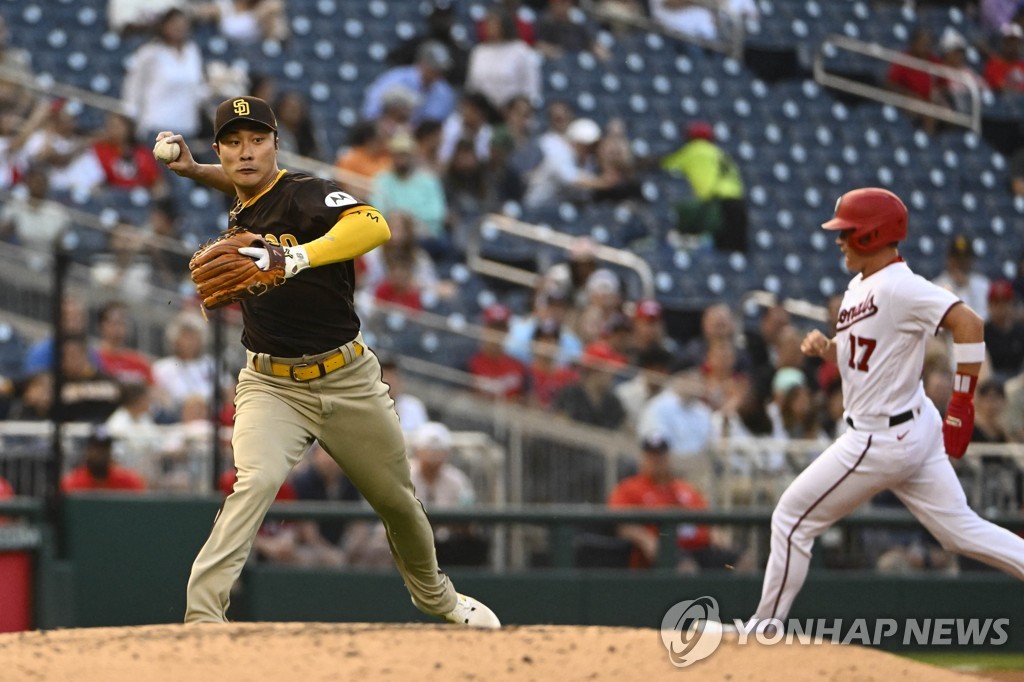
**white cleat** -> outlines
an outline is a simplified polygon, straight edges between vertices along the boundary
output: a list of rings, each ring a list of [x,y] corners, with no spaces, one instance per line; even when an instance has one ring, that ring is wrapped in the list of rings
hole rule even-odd
[[[459,594],[457,594],[457,602],[454,609],[441,617],[448,622],[467,626],[473,628],[496,629],[502,627],[499,619],[491,609],[474,598]]]

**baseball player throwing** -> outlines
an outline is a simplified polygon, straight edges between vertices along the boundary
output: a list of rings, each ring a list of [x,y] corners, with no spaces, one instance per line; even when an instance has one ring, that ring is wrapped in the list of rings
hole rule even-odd
[[[831,525],[883,489],[891,489],[945,549],[975,558],[1024,580],[1024,539],[982,519],[970,507],[947,456],[961,458],[970,440],[974,423],[973,393],[985,354],[982,319],[951,293],[914,274],[898,254],[897,243],[907,238],[908,209],[896,195],[881,188],[862,188],[845,193],[836,204],[835,216],[821,227],[838,232],[836,242],[844,255],[846,268],[855,275],[844,295],[833,339],[815,329],[802,342],[803,353],[836,361],[840,367],[844,397],[844,417],[850,428],[804,470],[782,495],[772,517],[771,549],[759,605],[753,617],[760,629],[771,619],[785,620],[805,579],[813,541]],[[954,392],[944,420],[924,393],[921,378],[927,337],[941,328],[951,331],[956,369]]]
[[[237,481],[214,522],[213,530],[194,562],[187,588],[186,623],[225,622],[230,590],[241,571],[257,531],[280,486],[314,437],[340,465],[383,520],[394,559],[415,605],[424,612],[467,626],[494,628],[501,625],[493,612],[476,600],[456,593],[448,577],[438,569],[431,527],[412,486],[402,431],[375,355],[364,345],[353,303],[354,279],[353,259],[387,241],[391,235],[382,214],[325,180],[277,168],[277,120],[269,104],[258,98],[242,97],[225,101],[216,109],[214,146],[221,164],[197,164],[181,136],[162,131],[157,139],[180,145],[176,156],[164,162],[175,172],[237,197],[229,213],[231,232],[249,234],[252,246],[226,248],[229,241],[219,240],[217,258],[193,257],[192,274],[198,285],[196,261],[218,276],[236,270],[238,259],[246,269],[279,272],[258,286],[248,286],[235,297],[222,299],[212,278],[201,292],[209,308],[241,299],[247,363],[238,377],[233,445]]]

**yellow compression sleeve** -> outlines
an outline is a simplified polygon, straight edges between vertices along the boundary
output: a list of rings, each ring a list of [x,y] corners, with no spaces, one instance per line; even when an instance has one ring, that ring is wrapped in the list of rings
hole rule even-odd
[[[308,255],[310,267],[316,267],[333,263],[350,260],[368,252],[386,242],[390,239],[390,231],[385,219],[376,209],[368,206],[361,206],[345,212],[331,229],[323,236],[303,245]]]

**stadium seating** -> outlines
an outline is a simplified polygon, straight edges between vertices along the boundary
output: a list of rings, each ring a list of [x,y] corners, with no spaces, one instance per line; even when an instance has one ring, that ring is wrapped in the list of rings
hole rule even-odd
[[[830,257],[831,242],[813,237],[813,228],[829,215],[835,196],[853,186],[880,183],[902,194],[911,206],[914,234],[906,249],[922,272],[938,272],[948,237],[956,230],[993,244],[978,265],[987,275],[1001,275],[1013,268],[1023,240],[1015,226],[1024,209],[1007,195],[1006,149],[994,147],[986,136],[955,129],[928,138],[901,111],[869,102],[858,103],[821,88],[804,73],[777,82],[760,78],[762,66],[675,44],[655,34],[640,32],[623,35],[602,34],[614,58],[605,64],[584,53],[543,61],[543,99],[564,98],[602,124],[616,116],[625,120],[636,151],[654,159],[680,146],[680,127],[696,117],[713,121],[721,145],[738,160],[747,185],[751,214],[751,248],[742,268],[706,255],[677,252],[664,238],[674,218],[672,204],[690,195],[684,181],[653,171],[643,171],[644,205],[564,205],[537,211],[510,204],[512,216],[623,248],[640,244],[658,275],[658,292],[666,303],[688,307],[717,299],[736,300],[749,287],[777,286],[781,293],[821,300],[823,280],[844,281],[836,259]],[[213,25],[196,26],[195,37],[207,60],[246,64],[278,79],[281,89],[297,88],[307,95],[315,124],[323,130],[332,148],[340,146],[357,116],[364,86],[387,68],[385,57],[392,47],[422,30],[426,3],[390,2],[342,3],[338,0],[297,0],[287,4],[293,36],[288,42],[241,47],[219,37]],[[118,96],[126,59],[146,38],[139,36],[120,37],[106,29],[104,3],[51,1],[0,4],[16,46],[30,48],[38,75],[112,96]],[[870,40],[901,50],[912,27],[923,23],[937,35],[949,25],[973,39],[982,33],[975,20],[957,7],[925,6],[913,9],[901,3],[760,0],[760,18],[747,22],[748,47],[796,52],[801,68],[824,36],[834,33]],[[536,261],[536,250],[511,238],[483,230],[484,255],[525,263]],[[191,239],[204,239],[213,228],[209,215],[212,198],[199,191],[180,207]],[[87,210],[111,210],[133,222],[145,220],[146,201],[113,195],[81,207]],[[985,110],[986,121],[1019,121],[1021,101],[994,97]],[[459,34],[472,37],[487,3],[456,3]],[[463,314],[479,311],[480,284],[464,287],[464,300],[436,303],[439,312]],[[100,122],[86,107],[79,123],[87,128]]]

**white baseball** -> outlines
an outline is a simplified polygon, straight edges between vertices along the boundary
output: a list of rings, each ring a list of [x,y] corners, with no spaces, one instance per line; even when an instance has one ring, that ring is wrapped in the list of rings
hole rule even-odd
[[[168,142],[168,138],[164,138],[156,142],[153,151],[154,157],[159,161],[165,163],[170,163],[176,160],[180,154],[181,149],[179,144],[175,142]]]

